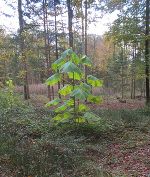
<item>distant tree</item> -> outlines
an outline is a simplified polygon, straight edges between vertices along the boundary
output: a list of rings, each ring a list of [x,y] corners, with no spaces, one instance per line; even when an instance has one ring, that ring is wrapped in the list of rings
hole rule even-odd
[[[68,15],[68,23],[69,37],[69,47],[72,47],[73,49],[73,33],[72,28],[73,24],[72,20],[73,22],[73,14],[72,5],[72,1],[71,0],[67,0]]]
[[[112,36],[115,44],[118,44],[121,40],[122,42],[123,40],[126,45],[127,56],[132,62],[131,64],[130,62],[131,76],[131,98],[135,98],[136,85],[138,85],[136,83],[139,79],[138,73],[136,68],[140,68],[138,66],[139,63],[144,65],[143,59],[144,53],[145,50],[145,63],[146,91],[146,102],[150,102],[148,100],[150,96],[149,95],[149,58],[147,54],[148,53],[148,47],[146,47],[149,42],[147,41],[149,40],[146,36],[148,36],[149,26],[144,24],[149,24],[149,1],[129,1],[131,0],[125,1],[110,1],[112,0],[105,2],[104,9],[106,9],[110,11],[119,10],[119,14],[118,18],[113,24],[110,29],[110,36]],[[145,13],[145,9],[146,9],[147,19],[143,18]],[[143,69],[141,74],[144,75]],[[138,62],[140,58],[141,62]],[[144,41],[145,43],[145,49],[144,46]],[[145,32],[145,36],[144,35]]]
[[[27,61],[25,53],[24,35],[24,24],[23,15],[22,4],[22,0],[18,0],[18,9],[19,25],[20,28],[19,33],[19,40],[20,38],[19,42],[20,48],[21,62],[23,66],[24,74],[24,97],[27,101],[30,97],[29,91],[28,76]]]
[[[149,60],[150,56],[150,40],[149,36],[150,32],[149,33],[150,29],[149,25],[150,21],[150,1],[148,0],[146,0],[146,15],[145,22],[146,26],[145,35],[146,39],[145,40],[145,67],[146,83],[146,101],[147,105],[150,105],[150,82],[149,78],[150,66],[150,58]]]

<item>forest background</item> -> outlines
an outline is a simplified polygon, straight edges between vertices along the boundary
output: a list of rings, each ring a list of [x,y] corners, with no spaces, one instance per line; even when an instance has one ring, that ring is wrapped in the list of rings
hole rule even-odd
[[[103,91],[97,90],[104,95],[116,96],[114,98],[130,99],[146,97],[146,102],[149,103],[149,17],[149,8],[145,9],[150,5],[145,1],[118,1],[72,1],[41,1],[35,0],[30,1],[26,0],[22,1],[3,1],[4,6],[11,11],[5,11],[5,7],[1,11],[1,17],[13,19],[10,22],[11,25],[1,26],[1,56],[0,65],[1,69],[0,74],[2,83],[11,78],[17,86],[17,91],[24,92],[25,99],[29,98],[31,94],[37,93],[46,95],[47,94],[49,98],[56,94],[52,88],[47,89],[43,84],[47,78],[52,74],[51,65],[53,61],[57,60],[61,53],[66,49],[70,47],[78,54],[86,55],[93,60],[93,69],[86,72],[93,74],[104,81]],[[103,24],[109,15],[112,21],[107,28],[107,32],[99,36],[102,26],[98,25],[94,28],[94,24],[98,24],[103,16]],[[16,17],[11,17],[13,13]],[[4,24],[4,20],[2,20],[1,24]],[[102,31],[106,31],[104,26]],[[24,88],[19,86],[24,85]],[[12,27],[15,28],[11,31]]]

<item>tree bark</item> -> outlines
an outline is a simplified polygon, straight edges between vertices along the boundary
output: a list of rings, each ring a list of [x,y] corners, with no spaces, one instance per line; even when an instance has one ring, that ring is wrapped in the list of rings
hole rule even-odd
[[[72,48],[73,48],[73,36],[72,25],[73,15],[73,11],[71,5],[71,0],[67,0],[68,15],[68,23],[69,37],[69,47]]]
[[[87,0],[85,0],[85,55],[87,55]]]
[[[85,52],[84,50],[86,56],[87,54],[87,0],[85,0],[85,33],[84,37],[85,35],[85,39],[84,43],[85,41],[85,47],[84,45]],[[85,82],[87,82],[87,67],[86,65],[84,71],[85,69]]]
[[[84,38],[84,18],[83,5],[83,0],[81,0],[81,10],[82,16],[81,17],[82,31],[82,54],[84,54],[85,49],[84,48],[85,44],[84,46],[85,43]]]
[[[46,7],[47,1],[45,0],[43,0],[43,20],[44,24],[43,22],[44,32],[44,38],[45,52],[46,64],[46,68],[47,76],[48,78],[50,74],[49,65],[49,61],[48,56],[49,58],[48,54],[49,56],[48,51],[48,41],[47,30],[46,25],[47,27],[47,11]],[[51,101],[51,93],[50,86],[47,87],[48,91],[48,97]]]
[[[145,67],[146,83],[146,104],[149,105],[150,105],[150,91],[149,76],[150,69],[149,62],[150,62],[149,59],[150,52],[149,49],[150,45],[149,47],[149,28],[150,30],[149,26],[150,18],[149,20],[150,16],[150,1],[148,0],[146,0],[146,17],[145,21],[146,25],[145,38],[146,36],[145,43]]]
[[[25,47],[23,34],[24,30],[23,12],[22,7],[22,0],[18,0],[18,8],[19,24],[20,29],[19,34],[20,40],[19,44],[20,46],[20,50],[22,61],[24,73],[24,99],[26,100],[30,99],[29,88],[28,79],[28,75],[27,64],[25,52]]]
[[[58,42],[57,29],[57,16],[56,5],[54,1],[54,5],[55,17],[55,49],[56,61],[58,58]],[[60,90],[60,82],[58,82],[58,90]],[[59,93],[59,98],[61,98],[61,96]]]
[[[123,65],[124,61],[124,47],[122,47],[121,52],[121,59],[122,59],[121,63],[122,61],[121,66],[121,97],[123,100],[124,96],[124,63]]]

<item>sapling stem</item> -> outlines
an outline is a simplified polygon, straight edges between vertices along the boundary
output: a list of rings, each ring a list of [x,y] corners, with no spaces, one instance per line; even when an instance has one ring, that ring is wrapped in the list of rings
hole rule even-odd
[[[75,107],[76,109],[75,97],[74,95],[73,99],[74,103],[74,117],[75,119],[76,112]],[[73,71],[73,91],[75,87],[75,82],[74,73]]]

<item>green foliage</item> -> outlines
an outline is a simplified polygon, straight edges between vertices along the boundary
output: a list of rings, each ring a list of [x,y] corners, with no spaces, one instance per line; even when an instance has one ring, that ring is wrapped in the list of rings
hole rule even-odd
[[[75,80],[79,80],[83,78],[83,75],[75,72],[74,73],[70,72],[68,72],[68,77],[71,79],[75,78],[73,79]]]
[[[92,85],[94,87],[101,87],[103,84],[103,82],[97,78],[91,75],[89,75],[88,74],[87,79],[88,84]]]
[[[6,88],[0,90],[0,101],[1,99],[0,104],[0,109],[10,109],[15,105],[16,105],[17,100],[15,99],[17,99],[14,94],[14,86],[12,80],[8,80],[7,82],[6,80]]]
[[[66,95],[71,93],[73,89],[73,86],[71,85],[67,85],[65,86],[61,89],[59,91],[60,94],[64,96],[66,96]]]
[[[88,97],[88,93],[82,89],[81,88],[77,88],[76,90],[75,88],[71,94],[71,96],[77,98],[75,99],[84,100]]]
[[[70,61],[66,62],[60,69],[60,72],[63,73],[74,73],[81,74],[81,70],[73,63]]]
[[[92,62],[86,55],[81,58],[81,62],[80,63],[84,65],[86,65],[90,67],[92,66]]]
[[[52,86],[59,82],[61,79],[61,74],[57,73],[48,78],[46,82],[48,84],[46,85],[51,85]]]
[[[4,119],[9,119],[9,117],[13,117],[13,121],[19,115],[25,118],[27,117],[29,112],[32,113],[33,111],[33,106],[28,104],[30,103],[28,102],[24,102],[22,96],[18,95],[14,90],[15,86],[13,84],[12,80],[8,80],[7,82],[6,80],[6,87],[5,87],[2,89],[0,89],[0,119],[6,118]]]
[[[61,101],[58,97],[57,99],[55,99],[47,103],[46,106],[55,106]]]
[[[96,104],[102,103],[102,97],[95,96],[91,95],[89,95],[87,99],[89,100],[87,101],[94,103],[98,103]]]
[[[101,103],[102,99],[101,97],[98,97],[91,94],[91,88],[94,87],[101,87],[103,83],[102,81],[95,77],[91,75],[87,75],[87,84],[85,81],[85,76],[83,71],[85,65],[91,68],[92,64],[92,63],[90,59],[86,56],[81,57],[78,57],[76,53],[71,50],[73,49],[68,49],[62,53],[61,57],[52,64],[52,68],[56,73],[50,77],[46,80],[46,84],[52,86],[59,82],[60,82],[60,85],[63,78],[67,79],[67,83],[64,87],[60,88],[58,92],[64,98],[59,99],[55,99],[46,104],[46,106],[57,106],[55,109],[56,116],[52,119],[55,123],[66,122],[73,122],[80,123],[89,122],[89,117],[84,115],[86,115],[87,110],[90,115],[90,110],[87,105],[84,104],[85,100],[87,100],[92,103]],[[91,119],[95,117],[90,116]],[[64,77],[61,76],[63,75]]]

